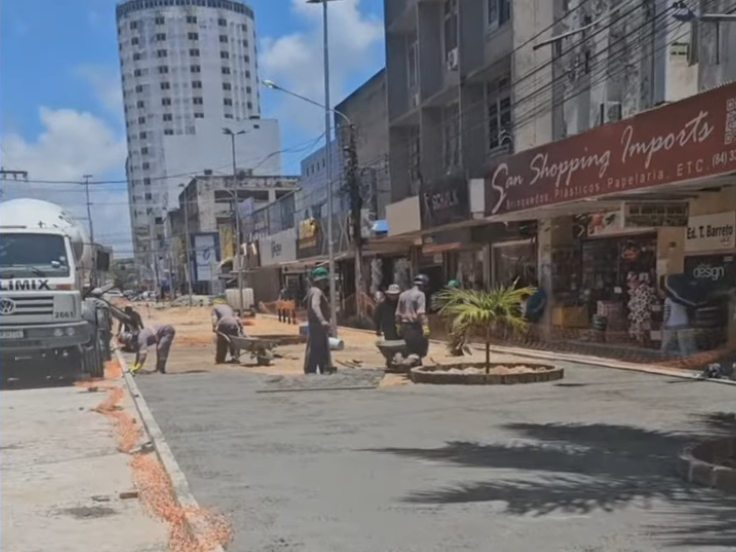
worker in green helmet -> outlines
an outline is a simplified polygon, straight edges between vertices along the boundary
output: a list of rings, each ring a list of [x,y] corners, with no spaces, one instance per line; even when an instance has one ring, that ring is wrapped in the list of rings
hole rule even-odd
[[[312,271],[311,285],[306,298],[306,305],[308,324],[308,337],[305,355],[304,370],[305,374],[329,373],[334,371],[329,345],[330,329],[330,306],[325,291],[329,284],[329,273],[325,268],[319,267]]]

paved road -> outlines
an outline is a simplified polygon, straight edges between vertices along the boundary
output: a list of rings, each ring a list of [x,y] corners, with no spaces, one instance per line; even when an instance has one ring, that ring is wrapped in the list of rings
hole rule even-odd
[[[159,552],[168,550],[167,526],[150,518],[136,499],[121,500],[118,493],[133,489],[132,475],[127,456],[118,452],[110,420],[92,411],[106,396],[102,393],[90,393],[74,387],[42,389],[10,390],[0,392],[0,409],[2,417],[0,469],[3,513],[0,548],[5,552]]]
[[[260,393],[265,375],[218,373],[141,377],[139,385],[200,502],[217,507],[233,519],[235,534],[232,552],[432,552],[463,551],[526,552],[533,549],[555,552],[723,552],[736,548],[735,502],[714,492],[684,485],[675,474],[675,454],[687,441],[715,430],[722,420],[717,413],[734,411],[736,388],[605,369],[567,366],[567,377],[562,383],[488,388],[412,386],[366,391]]]

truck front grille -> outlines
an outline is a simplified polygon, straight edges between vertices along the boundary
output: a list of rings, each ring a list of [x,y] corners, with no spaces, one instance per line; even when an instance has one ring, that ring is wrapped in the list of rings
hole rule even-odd
[[[6,314],[0,313],[0,317],[26,316],[31,315],[53,315],[54,309],[54,300],[53,296],[24,296],[22,297],[8,297],[8,299],[14,302],[15,308],[13,312]]]

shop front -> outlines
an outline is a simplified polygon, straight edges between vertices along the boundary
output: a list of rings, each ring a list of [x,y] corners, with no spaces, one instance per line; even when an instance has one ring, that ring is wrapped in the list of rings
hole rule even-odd
[[[736,329],[726,294],[736,288],[733,259],[736,252],[736,135],[728,122],[736,118],[736,83],[567,139],[503,158],[490,171],[486,185],[485,212],[491,221],[509,224],[530,219],[537,222],[536,253],[529,243],[518,241],[492,247],[495,279],[518,271],[513,264],[536,254],[537,280],[548,296],[546,312],[537,329],[543,340],[606,351],[639,350],[634,359],[657,359],[665,335],[664,302],[667,295],[673,295],[672,278],[681,276],[704,293],[688,301],[688,329],[697,335],[698,351],[711,350],[725,343],[736,344]]]

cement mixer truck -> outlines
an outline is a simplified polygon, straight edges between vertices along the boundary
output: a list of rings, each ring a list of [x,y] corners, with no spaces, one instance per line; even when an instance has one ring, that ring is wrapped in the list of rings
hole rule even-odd
[[[42,371],[48,376],[68,376],[80,373],[95,377],[103,376],[107,332],[101,323],[97,303],[91,296],[96,284],[93,277],[97,271],[107,270],[109,255],[98,256],[96,248],[89,242],[83,227],[58,205],[34,199],[17,199],[0,203],[0,361],[3,377],[23,377],[27,374]]]

